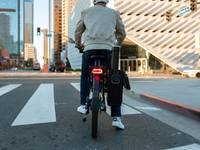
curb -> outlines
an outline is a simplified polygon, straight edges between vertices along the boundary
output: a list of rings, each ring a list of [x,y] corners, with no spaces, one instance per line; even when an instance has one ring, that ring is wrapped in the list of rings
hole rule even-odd
[[[176,103],[168,99],[165,99],[160,97],[145,93],[141,94],[139,94],[140,97],[144,99],[149,100],[158,104],[162,104],[160,105],[171,107],[167,109],[172,109],[177,112],[177,111],[186,114],[184,113],[189,112],[198,116],[199,118],[200,116],[200,109],[192,108],[192,107],[181,104]]]
[[[31,72],[33,73],[21,72],[15,72],[11,73],[0,73],[0,78],[13,77],[28,77],[26,76],[31,77],[66,77],[71,76],[76,77],[80,76],[80,73],[73,72],[71,73],[40,73],[42,72],[35,73]]]

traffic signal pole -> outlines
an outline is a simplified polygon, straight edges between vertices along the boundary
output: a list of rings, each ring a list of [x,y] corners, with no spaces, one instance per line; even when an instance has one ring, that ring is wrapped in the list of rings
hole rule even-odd
[[[42,32],[43,34],[43,45],[44,43],[43,51],[43,67],[42,72],[43,72],[47,73],[48,71],[49,60],[48,57],[49,56],[48,53],[49,55],[48,49],[49,45],[48,44],[49,40],[48,42],[49,33],[48,35],[49,32],[48,29],[42,29],[38,27],[37,30],[37,34],[39,37]]]
[[[37,27],[37,35],[40,36],[42,32],[43,36],[44,49],[43,47],[44,50],[43,61],[44,62],[42,71],[44,72],[48,72],[48,67],[50,62],[49,60],[50,54],[49,56],[50,52],[49,46],[49,40],[48,38],[52,36],[50,33],[58,34],[58,35],[62,33],[57,33],[53,31],[49,31],[49,30],[45,28],[46,29],[42,29],[39,27]],[[69,43],[73,43],[74,45],[75,41],[73,39],[67,36],[64,37],[67,37]]]

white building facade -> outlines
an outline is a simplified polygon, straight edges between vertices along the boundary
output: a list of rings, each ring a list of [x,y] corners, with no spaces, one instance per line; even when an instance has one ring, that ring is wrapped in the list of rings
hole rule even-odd
[[[34,48],[32,43],[27,43],[25,44],[24,45],[24,60],[26,61],[30,59],[34,60],[33,61],[33,62],[37,62],[37,58],[35,48]]]
[[[125,24],[127,35],[127,40],[134,45],[135,44],[144,49],[147,53],[147,55],[151,54],[158,59],[168,66],[177,71],[180,72],[187,68],[193,69],[198,68],[199,56],[200,52],[199,45],[199,37],[200,23],[200,12],[199,5],[197,6],[197,10],[193,11],[190,10],[191,5],[189,0],[172,1],[164,0],[157,1],[153,0],[114,0],[110,2],[110,6],[120,12],[122,18]],[[82,10],[91,6],[93,1],[94,0],[78,0],[74,9],[72,15],[70,19],[69,32],[69,37],[74,37],[74,32],[76,23],[80,18],[80,14]],[[69,59],[73,68],[80,68],[81,60],[81,56],[71,43],[70,45],[69,43],[68,52]],[[170,19],[167,19],[166,13],[170,10]]]

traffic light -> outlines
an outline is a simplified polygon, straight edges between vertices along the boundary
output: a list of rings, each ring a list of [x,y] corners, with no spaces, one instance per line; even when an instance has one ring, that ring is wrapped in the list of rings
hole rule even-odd
[[[171,21],[172,17],[172,12],[170,11],[166,11],[166,15],[165,13],[166,19],[167,21]]]
[[[37,35],[39,36],[41,32],[40,27],[37,27]]]
[[[197,0],[190,0],[190,7],[191,11],[193,11],[197,10]]]

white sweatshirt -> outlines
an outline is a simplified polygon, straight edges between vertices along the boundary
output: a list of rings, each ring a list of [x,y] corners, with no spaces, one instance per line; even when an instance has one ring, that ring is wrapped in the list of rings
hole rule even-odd
[[[116,11],[107,7],[105,7],[101,5],[96,5],[94,6],[89,8],[81,12],[81,18],[77,25],[75,32],[75,40],[76,44],[81,44],[81,38],[82,38],[85,49],[83,50],[102,49],[107,49],[111,50],[114,45],[116,44],[116,39],[118,44],[122,43],[126,35],[123,22],[122,21],[119,13]]]

